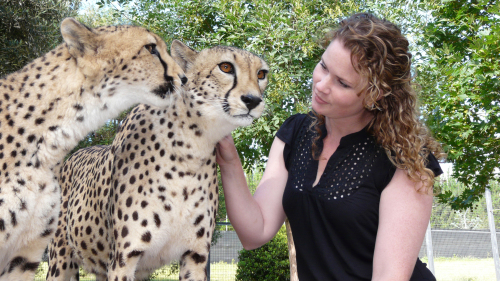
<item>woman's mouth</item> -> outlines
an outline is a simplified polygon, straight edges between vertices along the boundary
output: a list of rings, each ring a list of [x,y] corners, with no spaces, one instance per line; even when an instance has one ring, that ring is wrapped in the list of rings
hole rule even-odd
[[[317,103],[322,104],[327,104],[327,102],[320,98],[318,94],[316,93],[314,93],[314,98]]]

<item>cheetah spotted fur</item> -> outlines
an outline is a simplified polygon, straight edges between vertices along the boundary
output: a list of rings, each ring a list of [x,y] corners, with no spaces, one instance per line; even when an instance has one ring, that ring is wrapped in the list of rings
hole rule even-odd
[[[0,280],[17,281],[32,280],[43,253],[56,230],[60,203],[60,188],[53,172],[69,150],[73,148],[85,135],[122,111],[138,103],[153,104],[164,107],[171,102],[171,92],[182,85],[181,81],[186,79],[182,70],[168,54],[166,45],[159,37],[143,28],[126,26],[91,29],[68,17],[62,22],[61,32],[65,42],[18,71],[0,79]]]
[[[79,266],[95,274],[98,280],[130,281],[144,279],[156,269],[175,260],[180,260],[180,280],[206,280],[206,266],[218,205],[217,170],[215,158],[215,147],[217,142],[237,127],[250,125],[254,119],[260,116],[264,108],[262,96],[268,81],[267,77],[268,67],[264,61],[252,53],[232,47],[216,47],[197,52],[176,40],[172,43],[171,55],[183,68],[189,81],[166,110],[145,105],[135,107],[124,121],[111,146],[96,146],[80,150],[71,156],[62,167],[60,181],[62,189],[62,210],[56,235],[49,248],[49,269],[47,280],[77,280]]]

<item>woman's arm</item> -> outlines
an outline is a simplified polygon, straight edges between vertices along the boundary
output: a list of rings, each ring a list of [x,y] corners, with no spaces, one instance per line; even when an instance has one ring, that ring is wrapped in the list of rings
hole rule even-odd
[[[217,161],[220,167],[222,183],[225,197],[228,216],[239,237],[242,244],[245,249],[251,249],[258,248],[272,239],[283,224],[285,219],[285,214],[282,205],[282,198],[288,175],[285,165],[283,157],[284,142],[277,138],[273,142],[268,159],[265,171],[253,197],[248,188],[242,166],[232,139],[229,135],[219,142],[217,146]]]
[[[409,280],[413,272],[424,237],[427,226],[430,218],[432,207],[432,195],[419,193],[416,189],[422,184],[413,182],[402,169],[397,169],[393,178],[389,184],[382,193],[380,204],[379,225],[375,249],[373,267],[373,276],[372,280],[396,281]]]

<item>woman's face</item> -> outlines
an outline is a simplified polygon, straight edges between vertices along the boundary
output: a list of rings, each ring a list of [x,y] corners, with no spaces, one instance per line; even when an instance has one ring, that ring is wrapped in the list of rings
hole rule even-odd
[[[363,103],[364,93],[359,94],[363,87],[362,77],[355,71],[351,61],[351,52],[343,46],[343,42],[335,39],[324,52],[320,61],[315,68],[313,74],[312,103],[312,108],[318,113],[327,117],[336,119],[347,118],[359,115],[366,114],[368,111],[364,108]]]

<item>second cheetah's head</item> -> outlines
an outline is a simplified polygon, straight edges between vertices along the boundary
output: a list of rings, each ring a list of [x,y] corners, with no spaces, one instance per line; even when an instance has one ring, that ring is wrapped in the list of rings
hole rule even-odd
[[[184,70],[188,78],[188,82],[184,87],[190,95],[200,113],[209,118],[224,118],[236,127],[250,125],[253,120],[261,116],[265,106],[263,95],[268,82],[269,67],[265,61],[253,53],[233,47],[219,46],[203,50],[198,52],[188,47],[179,41],[174,40],[171,47],[171,55]]]

